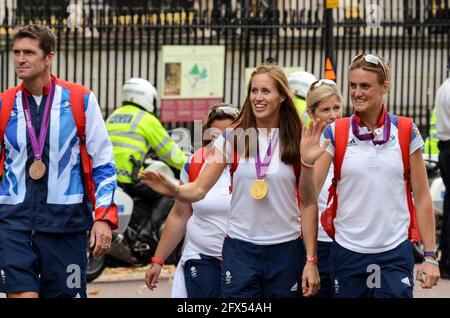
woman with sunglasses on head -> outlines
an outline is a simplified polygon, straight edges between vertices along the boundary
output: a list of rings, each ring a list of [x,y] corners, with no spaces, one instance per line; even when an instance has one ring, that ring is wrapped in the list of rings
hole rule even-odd
[[[414,262],[411,239],[416,239],[421,233],[425,249],[425,262],[418,268],[417,279],[423,288],[433,288],[439,279],[439,272],[435,255],[435,226],[425,167],[421,153],[423,141],[417,128],[411,120],[387,112],[384,99],[389,89],[389,69],[376,55],[358,55],[349,66],[349,87],[354,113],[350,118],[339,119],[327,126],[322,136],[318,127],[310,127],[302,141],[302,160],[311,167],[307,180],[315,175],[317,189],[321,189],[333,159],[335,170],[333,184],[337,186],[337,194],[333,199],[329,209],[320,217],[325,228],[334,238],[330,253],[330,268],[334,297],[413,297],[413,274]],[[311,192],[304,194],[303,200],[311,200]],[[321,141],[326,147],[326,152],[322,155]],[[411,189],[414,196],[415,212],[411,197]]]
[[[175,197],[180,201],[194,202],[202,199],[214,185],[226,167],[230,167],[232,193],[227,229],[222,251],[222,292],[224,297],[282,298],[297,298],[301,289],[304,296],[312,296],[317,292],[319,285],[316,250],[317,222],[317,211],[308,207],[302,208],[302,232],[300,228],[300,219],[297,192],[305,185],[302,174],[297,174],[295,168],[300,161],[301,122],[294,105],[293,97],[289,90],[286,76],[277,65],[261,65],[252,73],[243,107],[233,126],[233,130],[219,137],[215,143],[215,153],[195,182],[177,186],[155,171],[143,174],[143,181],[157,191]]]
[[[319,121],[323,123],[331,124],[337,119],[342,117],[342,97],[337,87],[335,82],[327,79],[322,79],[312,83],[308,92],[306,100],[307,108],[307,112],[310,119],[315,122]],[[332,288],[334,284],[331,284],[329,265],[329,256],[332,240],[324,230],[319,221],[318,228],[317,245],[318,267],[320,278],[320,289],[315,297],[320,298],[330,298],[332,295]],[[324,184],[321,189],[317,203],[319,213],[325,210],[328,196],[328,190],[333,178],[333,169],[332,163]]]
[[[185,235],[186,237],[184,249],[175,273],[172,291],[172,298],[216,298],[221,297],[221,255],[223,240],[225,236],[226,221],[231,197],[228,191],[229,181],[229,172],[224,170],[218,181],[203,200],[193,203],[188,203],[176,200],[168,216],[151,265],[147,271],[145,279],[147,286],[152,290],[156,287],[162,266],[169,255],[173,252]],[[238,108],[229,104],[221,103],[213,106],[210,110],[202,129],[202,147],[188,160],[180,174],[180,183],[185,184],[192,182],[203,167],[210,153],[214,151],[211,142],[234,121],[239,113]]]

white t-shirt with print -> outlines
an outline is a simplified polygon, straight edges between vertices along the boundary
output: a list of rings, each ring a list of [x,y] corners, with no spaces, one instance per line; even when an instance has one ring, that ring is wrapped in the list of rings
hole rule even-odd
[[[239,158],[239,165],[233,176],[233,191],[227,229],[227,234],[232,238],[249,242],[259,245],[271,245],[296,240],[300,235],[300,224],[299,209],[297,201],[296,180],[292,165],[287,165],[280,161],[280,145],[279,141],[273,151],[273,157],[268,167],[265,179],[269,187],[268,195],[260,200],[253,199],[250,195],[250,189],[253,183],[257,179],[254,158]],[[263,161],[274,130],[267,136],[260,130],[258,136],[260,152],[260,160]],[[215,146],[221,152],[226,142],[225,153],[227,160],[230,164],[233,145],[221,135],[216,139]]]

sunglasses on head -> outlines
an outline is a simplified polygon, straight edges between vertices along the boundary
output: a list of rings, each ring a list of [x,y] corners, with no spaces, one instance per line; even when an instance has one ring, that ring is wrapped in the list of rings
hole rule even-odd
[[[208,115],[207,117],[209,118],[214,114],[219,111],[221,111],[226,114],[232,116],[233,118],[237,117],[239,113],[239,109],[236,107],[232,105],[228,104],[216,104],[212,106],[208,113]]]
[[[321,79],[312,83],[310,87],[310,91],[312,91],[316,88],[321,87],[319,86],[325,85],[336,86],[336,83],[334,81],[327,79]]]
[[[373,64],[379,66],[377,65],[381,65],[383,72],[385,81],[386,80],[388,79],[386,69],[383,63],[379,57],[375,55],[371,54],[359,54],[353,58],[352,63],[361,59],[362,58],[364,58],[365,62]]]

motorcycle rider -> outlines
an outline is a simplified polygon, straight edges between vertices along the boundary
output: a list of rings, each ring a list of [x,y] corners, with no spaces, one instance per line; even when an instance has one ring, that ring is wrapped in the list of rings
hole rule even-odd
[[[143,164],[146,154],[151,150],[155,151],[159,158],[175,169],[181,170],[187,160],[184,153],[170,137],[167,131],[154,114],[157,92],[154,86],[148,81],[142,78],[131,78],[125,82],[122,91],[122,106],[116,109],[107,120],[106,127],[113,145],[114,156],[116,163],[117,180],[120,186],[133,197],[138,196],[152,205],[162,196],[139,182],[138,175],[143,169]]]
[[[302,121],[307,125],[309,121],[309,117],[306,110],[307,109],[306,96],[310,87],[312,83],[318,80],[313,74],[305,71],[300,71],[292,73],[288,76],[288,82],[290,90],[294,94],[295,98],[294,103],[295,101],[295,106],[300,117]]]
[[[440,140],[437,138],[436,119],[436,108],[434,108],[430,120],[430,124],[429,135],[426,139],[424,143],[423,151],[424,155],[424,159],[429,159],[433,160],[435,157],[437,162],[437,157],[439,154],[438,141]]]

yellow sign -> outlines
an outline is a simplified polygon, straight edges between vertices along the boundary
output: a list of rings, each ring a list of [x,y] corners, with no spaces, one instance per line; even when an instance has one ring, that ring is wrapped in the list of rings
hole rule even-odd
[[[328,9],[337,8],[338,6],[339,0],[326,0],[326,8]]]
[[[169,45],[162,46],[162,72],[163,76],[162,85],[162,98],[167,99],[192,98],[223,98],[225,47],[220,45],[185,46]]]

